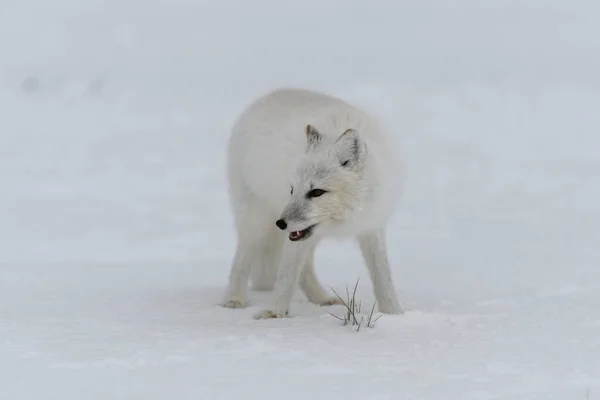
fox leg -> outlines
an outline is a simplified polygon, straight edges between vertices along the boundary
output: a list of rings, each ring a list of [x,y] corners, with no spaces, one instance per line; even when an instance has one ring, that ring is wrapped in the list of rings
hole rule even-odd
[[[253,264],[251,273],[252,289],[260,291],[269,291],[273,290],[276,278],[278,264],[281,253],[281,250],[285,236],[281,234],[271,220],[265,227],[269,230],[265,239],[262,243],[258,256]],[[267,227],[272,226],[272,228]]]
[[[310,302],[323,306],[339,304],[342,304],[340,300],[337,296],[328,294],[319,281],[315,273],[314,264],[314,257],[316,246],[312,246],[308,251],[308,255],[303,268],[300,278],[300,286]]]
[[[396,292],[392,278],[390,269],[384,230],[380,230],[359,236],[358,241],[363,257],[369,271],[374,291],[374,294],[378,304],[378,310],[383,313],[390,314],[402,314],[403,310],[397,298]]]
[[[250,275],[253,269],[268,265],[270,260],[267,253],[269,240],[271,235],[270,231],[264,228],[274,224],[268,213],[261,207],[260,203],[251,193],[247,193],[243,204],[236,204],[236,211],[235,218],[237,233],[237,246],[230,272],[227,294],[223,306],[231,308],[244,308],[246,301],[248,284]]]
[[[270,307],[258,313],[254,317],[257,319],[280,318],[287,316],[293,292],[299,280],[312,243],[301,242],[295,243],[286,240],[283,245],[281,258],[280,259]]]

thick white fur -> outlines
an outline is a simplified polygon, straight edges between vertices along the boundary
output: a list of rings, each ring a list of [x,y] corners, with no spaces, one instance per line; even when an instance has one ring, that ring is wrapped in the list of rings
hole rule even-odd
[[[273,318],[287,315],[294,288],[299,284],[309,301],[322,305],[337,304],[338,300],[327,293],[316,278],[313,261],[315,248],[322,237],[355,237],[369,271],[380,312],[394,314],[402,312],[391,277],[385,239],[385,225],[396,208],[401,190],[403,176],[394,143],[379,123],[363,111],[337,98],[304,89],[278,89],[256,100],[240,115],[233,128],[228,149],[228,166],[230,197],[238,238],[238,242],[230,274],[229,285],[225,306],[235,308],[245,306],[248,282],[251,277],[255,289],[274,290],[271,306],[255,318]],[[289,232],[303,229],[318,222],[313,235],[306,240],[294,242],[288,239]],[[317,198],[307,199],[306,194],[312,187],[330,189],[327,193]],[[282,232],[274,223],[281,217],[289,220],[286,232]],[[311,128],[321,140],[308,145]],[[353,159],[349,166],[340,167],[345,158]]]

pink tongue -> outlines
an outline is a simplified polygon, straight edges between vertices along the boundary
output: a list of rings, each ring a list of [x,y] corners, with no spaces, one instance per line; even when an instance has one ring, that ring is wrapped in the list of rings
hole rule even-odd
[[[296,238],[302,237],[303,233],[299,231],[295,231],[290,233],[290,237],[291,237],[295,239]]]

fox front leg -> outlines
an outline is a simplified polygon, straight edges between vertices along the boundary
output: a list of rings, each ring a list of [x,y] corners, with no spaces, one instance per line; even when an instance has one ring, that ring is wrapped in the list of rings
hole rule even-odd
[[[274,288],[270,307],[260,312],[253,317],[257,319],[281,318],[288,315],[291,299],[295,288],[299,281],[300,276],[308,255],[310,248],[310,243],[285,241],[283,247]]]
[[[380,230],[359,236],[358,241],[363,257],[369,271],[379,311],[386,314],[402,314],[403,310],[397,298],[396,292],[392,278],[390,269],[384,230]]]

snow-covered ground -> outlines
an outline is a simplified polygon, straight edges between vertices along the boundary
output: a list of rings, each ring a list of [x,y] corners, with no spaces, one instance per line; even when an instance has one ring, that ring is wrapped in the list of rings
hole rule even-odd
[[[600,400],[600,43],[599,6],[596,1],[512,0],[446,2],[442,0],[350,2],[329,0],[277,1],[9,0],[2,3],[0,14],[0,399],[287,399]],[[342,313],[339,307],[321,308],[309,304],[299,292],[289,319],[255,321],[250,316],[267,303],[268,294],[251,292],[251,305],[242,311],[220,308],[235,244],[225,184],[225,145],[233,118],[252,97],[281,84],[324,90],[373,109],[394,126],[403,143],[408,169],[404,201],[388,230],[394,277],[407,314],[380,318],[375,328],[353,332],[326,312]],[[328,242],[317,251],[318,274],[323,283],[341,291],[361,277],[358,297],[369,306],[373,299],[369,278],[353,243]]]

